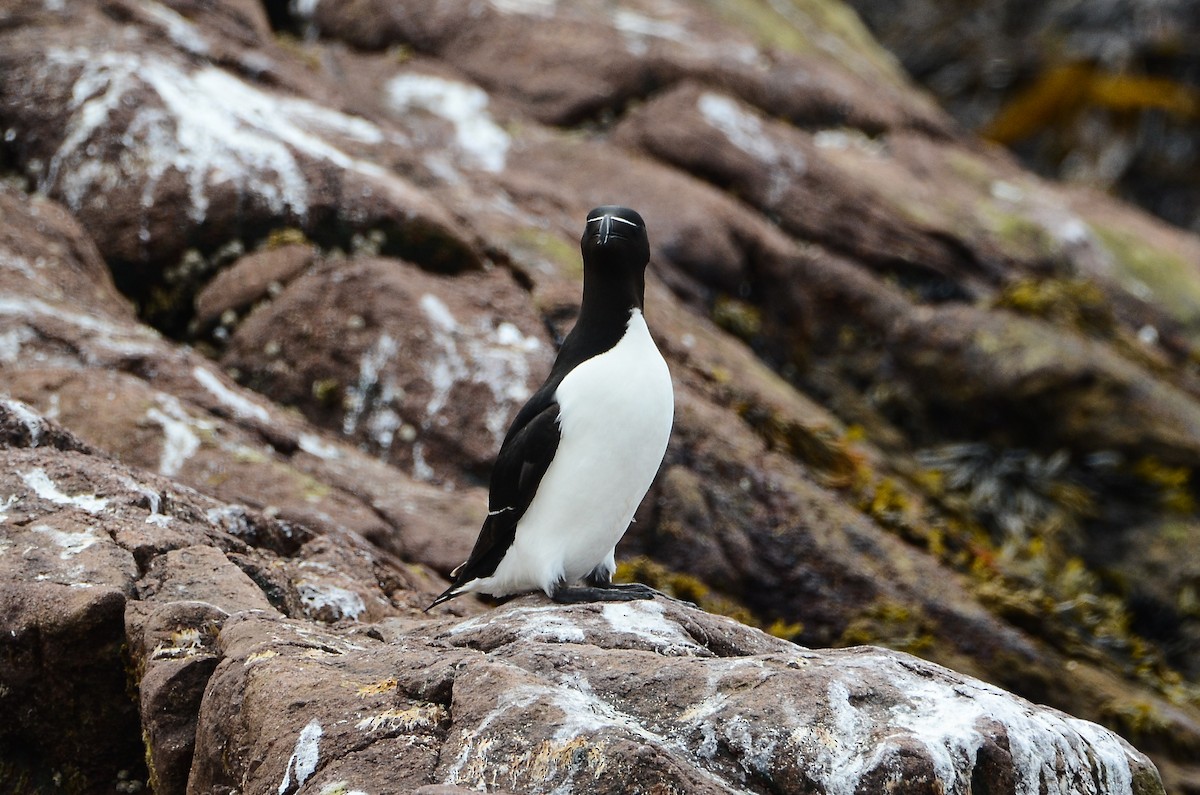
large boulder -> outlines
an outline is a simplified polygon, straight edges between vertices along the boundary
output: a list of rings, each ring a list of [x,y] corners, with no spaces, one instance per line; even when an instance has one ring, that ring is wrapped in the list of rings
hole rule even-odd
[[[465,622],[382,622],[375,638],[323,630],[302,632],[294,622],[249,615],[226,622],[217,644],[226,658],[217,666],[197,731],[199,750],[189,786],[200,791],[411,791],[431,781],[472,790],[523,792],[584,787],[604,794],[640,791],[735,792],[753,790],[839,793],[880,791],[891,784],[907,792],[1030,791],[1090,793],[1158,793],[1158,775],[1134,749],[1100,727],[1024,702],[986,684],[903,654],[868,648],[813,652],[671,601],[562,607],[531,596]]]

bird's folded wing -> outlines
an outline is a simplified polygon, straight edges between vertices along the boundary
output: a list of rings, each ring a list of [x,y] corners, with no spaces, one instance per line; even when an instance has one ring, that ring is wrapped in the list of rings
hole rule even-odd
[[[551,401],[521,424],[524,417],[518,416],[497,457],[491,476],[489,512],[473,550],[467,562],[455,572],[455,582],[464,582],[493,573],[514,539],[517,525],[532,501],[539,485],[556,452],[560,437],[558,421],[560,408],[557,402]]]

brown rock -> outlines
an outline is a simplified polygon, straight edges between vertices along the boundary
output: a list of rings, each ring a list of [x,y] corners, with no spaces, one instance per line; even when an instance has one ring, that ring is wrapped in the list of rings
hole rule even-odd
[[[811,54],[837,40],[863,36],[853,24],[834,31],[809,18],[806,26],[791,26],[802,12],[788,19],[769,11],[758,15],[731,10],[721,19],[705,6],[674,5],[667,9],[642,2],[614,17],[601,3],[576,3],[568,14],[531,6],[474,6],[462,0],[450,3],[419,3],[401,8],[381,2],[318,5],[311,21],[324,33],[370,49],[401,43],[450,63],[491,91],[516,102],[526,114],[542,122],[569,125],[615,112],[661,87],[692,76],[736,87],[754,101],[785,107],[789,118],[801,123],[852,123],[876,128],[910,124],[945,130],[945,119],[923,99],[914,94],[890,63],[866,55],[850,67]]]
[[[92,452],[84,442],[57,423],[47,421],[30,406],[17,400],[9,399],[0,399],[5,411],[0,412],[0,426],[0,448],[50,447],[66,451]]]
[[[878,185],[890,177],[888,142],[845,131],[806,132],[772,118],[736,98],[701,85],[684,84],[625,116],[617,129],[616,140],[638,148],[744,198],[799,239],[813,241],[888,273],[895,273],[908,282],[927,282],[926,290],[976,293],[979,282],[995,281],[1000,272],[999,256],[993,251],[970,251],[970,244],[950,239],[950,232],[929,222],[915,224],[909,208],[891,201]],[[917,177],[910,172],[894,178],[912,186]]]
[[[257,241],[273,228],[298,227],[329,245],[349,245],[351,233],[379,229],[391,250],[405,252],[433,268],[449,270],[478,267],[479,259],[455,222],[438,202],[403,177],[371,161],[385,158],[387,134],[374,124],[299,97],[288,97],[206,63],[195,68],[191,59],[207,55],[220,34],[211,18],[202,27],[166,9],[157,17],[131,9],[132,23],[125,26],[89,7],[72,10],[61,18],[43,18],[40,38],[5,36],[0,116],[19,141],[13,159],[44,192],[64,203],[87,228],[106,257],[125,266],[118,279],[142,299],[150,298],[146,277],[169,293],[198,279],[183,252],[190,247],[209,255],[234,241]],[[64,100],[78,85],[88,87],[88,110]],[[160,22],[166,22],[170,35],[164,40]],[[158,272],[179,263],[168,277]]]
[[[0,707],[8,717],[0,731],[0,786],[9,792],[44,791],[60,787],[80,792],[114,791],[121,781],[145,781],[137,706],[127,695],[122,654],[125,595],[120,589],[81,579],[71,584],[37,581],[8,569],[0,580]],[[0,537],[0,546],[10,550],[8,539]]]
[[[1049,777],[1094,793],[1130,786],[1135,793],[1160,791],[1156,776],[1131,748],[1101,728],[1016,699],[982,683],[905,655],[866,648],[824,654],[801,649],[731,622],[663,601],[565,607],[529,597],[467,622],[399,628],[387,643],[359,644],[330,631],[297,635],[294,624],[247,615],[227,623],[218,640],[227,659],[218,667],[201,715],[191,787],[219,791],[237,781],[254,789],[351,788],[392,790],[420,782],[519,791],[580,784],[614,793],[665,787],[692,792],[721,792],[756,787],[823,792],[850,791],[884,780],[904,780],[927,792],[1035,783]],[[269,684],[292,680],[310,683],[304,698]],[[381,769],[377,761],[403,746],[404,762]],[[231,737],[257,737],[253,747],[232,747]],[[233,752],[218,757],[200,749],[225,747]],[[1023,764],[1000,750],[1019,747]],[[236,703],[219,695],[234,692],[246,695]]]
[[[310,246],[292,244],[251,254],[241,258],[234,265],[216,275],[196,297],[195,324],[201,328],[208,328],[221,322],[225,312],[243,313],[255,303],[282,290],[284,286],[308,267],[313,261],[314,249]]]
[[[12,718],[0,732],[0,781],[11,791],[38,791],[55,785],[83,793],[127,790],[148,781],[159,792],[184,792],[191,764],[196,715],[211,674],[219,660],[215,640],[230,615],[282,616],[279,610],[345,625],[399,614],[396,604],[428,603],[436,589],[413,594],[413,576],[355,536],[344,534],[329,543],[253,512],[219,503],[155,475],[131,469],[93,454],[51,447],[5,448],[0,480],[0,562],[0,592],[5,606],[0,627],[0,704]],[[14,423],[13,400],[0,404],[0,424]],[[33,415],[46,434],[59,433],[54,423]],[[149,771],[141,762],[148,748]]]
[[[0,356],[5,357],[4,394],[27,399],[30,405],[7,399],[3,429],[9,444],[41,444],[67,449],[100,449],[115,454],[125,462],[183,480],[225,500],[267,510],[315,528],[349,528],[415,560],[431,560],[447,571],[465,558],[485,504],[480,495],[462,497],[418,484],[409,484],[402,474],[319,432],[300,419],[239,388],[192,351],[177,348],[134,321],[128,306],[116,295],[93,246],[67,215],[50,202],[23,200],[0,191],[7,204],[0,260],[21,265],[0,270],[7,302],[0,308]],[[160,537],[150,539],[142,529],[123,529],[137,555],[158,554]],[[296,529],[296,540],[274,539],[275,548],[290,555],[309,531]],[[50,411],[79,435],[75,437],[36,414]],[[461,536],[443,532],[446,517],[460,517]],[[140,497],[149,509],[152,500],[169,501],[169,495]]]
[[[503,270],[450,278],[425,274],[409,263],[377,259],[358,259],[346,262],[328,261],[290,283],[278,298],[246,319],[234,333],[222,361],[253,387],[303,409],[309,417],[405,469],[419,480],[461,482],[463,472],[483,478],[513,415],[548,371],[552,348],[537,317],[529,310],[524,293]]]
[[[274,612],[273,608],[262,592],[244,572],[229,561],[220,550],[210,546],[194,546],[170,551],[153,561],[147,574],[139,585],[139,595],[142,601],[180,602],[184,600],[206,602],[226,614],[242,610]]]
[[[165,603],[131,602],[127,608],[125,618],[131,656],[138,668],[139,705],[149,771],[148,785],[155,793],[184,793],[194,750],[196,718],[208,680],[220,658],[214,651],[215,638],[228,613],[204,601],[176,601]]]

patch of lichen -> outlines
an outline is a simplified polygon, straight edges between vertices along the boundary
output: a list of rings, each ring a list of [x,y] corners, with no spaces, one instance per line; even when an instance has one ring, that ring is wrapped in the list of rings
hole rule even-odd
[[[944,460],[941,468],[919,467],[900,475],[861,470],[862,477],[848,488],[859,508],[886,529],[967,576],[969,587],[982,605],[1003,620],[1044,641],[1067,657],[1111,672],[1149,688],[1172,703],[1200,705],[1200,687],[1183,679],[1167,662],[1161,650],[1134,632],[1133,618],[1125,598],[1072,551],[1080,542],[1079,527],[1096,514],[1098,496],[1080,485],[1061,457],[1046,458],[1029,453],[1018,457],[1018,469],[1041,486],[1033,500],[1027,491],[1023,499],[1001,498],[999,504],[1022,504],[1026,507],[997,512],[988,494],[1008,481],[985,472],[982,492],[974,493],[975,482]],[[943,629],[914,607],[885,600],[870,606],[845,627],[838,645],[873,644],[904,650],[932,660],[952,662],[956,650],[938,642]],[[1055,686],[1052,675],[1039,665],[1014,666],[981,659],[987,669],[979,673],[1033,695]],[[1157,486],[1167,502],[1186,507],[1179,495],[1187,486],[1191,474],[1152,460],[1135,465],[1144,481]],[[1169,742],[1157,729],[1156,716],[1115,706],[1109,722],[1118,730],[1156,731],[1155,742]]]
[[[1028,278],[1018,280],[1007,285],[992,300],[992,306],[1045,320],[1059,326],[1074,329],[1087,334],[1110,338],[1117,326],[1110,303],[1102,291],[1092,282],[1082,279]]]
[[[141,735],[144,751],[144,762],[147,772],[147,782],[150,792],[158,792],[161,788],[161,783],[159,779],[159,774],[155,765],[154,759],[153,748],[149,732],[149,727],[143,723]]]
[[[1102,722],[1120,732],[1124,737],[1136,742],[1144,739],[1149,735],[1160,734],[1169,728],[1169,723],[1155,704],[1145,699],[1111,699],[1102,705],[1100,715]]]
[[[809,426],[769,408],[747,402],[738,401],[733,406],[735,411],[766,443],[771,450],[779,451],[802,462],[816,472],[828,486],[836,488],[849,486],[861,478],[866,467],[863,456],[855,451],[849,437],[827,426]]]
[[[1191,469],[1187,467],[1167,465],[1154,456],[1147,455],[1137,460],[1131,467],[1132,474],[1157,492],[1163,508],[1173,513],[1192,515],[1197,511],[1196,499],[1191,486]]]
[[[1096,513],[1098,496],[1078,483],[1065,458],[1015,452],[998,457],[1002,466],[981,466],[974,448],[963,447],[939,459],[940,468],[919,469],[908,478],[871,473],[852,490],[859,508],[884,527],[909,542],[921,546],[943,563],[967,575],[977,599],[998,617],[1045,640],[1071,658],[1084,660],[1140,682],[1175,700],[1196,702],[1196,691],[1166,664],[1163,653],[1133,631],[1132,615],[1121,593],[1114,592],[1076,553],[1082,525]],[[903,649],[896,641],[910,643],[908,651],[929,656],[922,636],[937,637],[936,628],[921,623],[921,617],[903,613],[911,608],[875,605],[847,627],[842,643],[877,643]],[[1134,465],[1145,481],[1157,485],[1167,502],[1185,508],[1189,473],[1151,460]]]
[[[760,338],[763,328],[763,319],[759,308],[745,301],[721,293],[716,297],[709,315],[716,325],[748,343],[753,343]]]
[[[534,227],[524,227],[517,230],[509,242],[514,259],[519,262],[523,259],[543,260],[551,264],[562,274],[576,278],[582,278],[583,272],[582,261],[579,254],[578,247],[561,236],[545,229]]]
[[[715,591],[694,575],[672,570],[644,556],[637,556],[620,563],[614,577],[616,582],[639,582],[654,588],[668,595],[694,604],[709,613],[727,616],[747,625],[764,630],[778,637],[794,641],[803,631],[803,624],[779,619],[769,623],[754,614],[750,609],[733,599]]]
[[[322,62],[319,52],[309,45],[301,38],[288,32],[277,32],[275,38],[276,43],[280,48],[289,53],[312,72],[320,72],[322,68]]]
[[[927,657],[937,644],[938,627],[935,622],[926,617],[918,606],[902,604],[888,599],[881,599],[871,604],[849,623],[834,645],[840,647],[863,645],[878,645]]]
[[[1117,278],[1136,295],[1150,291],[1156,304],[1167,311],[1174,318],[1192,331],[1194,337],[1200,333],[1200,279],[1196,279],[1194,268],[1179,256],[1153,246],[1140,236],[1111,226],[1095,225],[1094,231],[1111,255],[1118,269]]]
[[[1098,284],[1084,279],[1028,278],[1016,281],[1004,287],[990,302],[990,306],[1037,318],[1061,328],[1065,328],[1102,341],[1126,358],[1170,381],[1177,377],[1177,365],[1153,352],[1131,329],[1119,323],[1112,303]]]
[[[990,559],[990,535],[972,516],[947,510],[941,501],[945,496],[941,473],[918,468],[910,470],[903,475],[878,473],[863,465],[858,471],[854,480],[847,490],[855,506],[877,524],[908,543],[921,548],[943,563],[964,572]]]
[[[343,386],[339,380],[334,378],[315,379],[311,385],[311,392],[312,396],[319,406],[324,409],[333,409],[341,406],[343,401]]]
[[[908,87],[907,79],[901,75],[893,59],[885,54],[850,7],[830,0],[802,0],[783,3],[760,0],[706,0],[706,4],[726,20],[755,38],[762,46],[800,54],[829,53],[829,42],[835,41],[839,44],[834,51],[840,63],[868,79],[877,80],[882,78],[896,86]]]
[[[303,230],[293,227],[284,227],[271,230],[260,245],[260,249],[271,250],[296,245],[313,245]]]
[[[992,236],[1009,255],[1017,259],[1037,261],[1059,261],[1062,257],[1062,246],[1050,233],[1043,224],[1020,213],[1000,209],[993,204],[983,203],[978,210],[981,219],[985,221]]]
[[[1067,557],[1038,538],[1025,545],[1009,544],[998,553],[998,569],[975,577],[973,591],[983,605],[999,616],[1046,641],[1070,658],[1085,661],[1147,686],[1173,702],[1200,705],[1200,688],[1187,682],[1168,665],[1160,649],[1133,631],[1132,615],[1121,597],[1104,589],[1098,575],[1077,557]]]

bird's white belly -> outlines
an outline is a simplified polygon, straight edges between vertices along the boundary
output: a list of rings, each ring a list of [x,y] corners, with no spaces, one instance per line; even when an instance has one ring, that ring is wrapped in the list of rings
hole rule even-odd
[[[559,580],[569,583],[579,580],[609,558],[650,486],[664,456],[673,420],[673,394],[669,371],[651,337],[641,312],[634,310],[623,339],[611,349],[580,364],[563,379],[556,393],[561,434],[560,444],[528,510],[518,524],[513,545],[482,590],[497,595],[540,588],[549,592]]]

